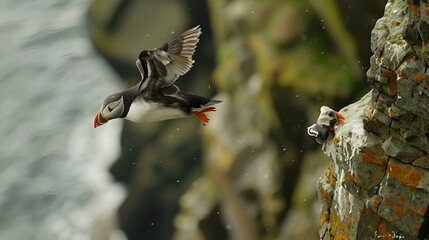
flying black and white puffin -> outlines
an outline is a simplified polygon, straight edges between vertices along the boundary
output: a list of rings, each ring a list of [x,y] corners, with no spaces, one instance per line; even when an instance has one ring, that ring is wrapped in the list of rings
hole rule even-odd
[[[341,114],[326,106],[322,106],[320,109],[321,114],[320,112],[319,118],[318,118],[316,123],[307,128],[309,136],[315,137],[316,141],[320,144],[324,144],[323,143],[329,136],[330,131],[333,131],[335,124],[343,124],[345,119]]]
[[[140,82],[135,86],[127,90],[109,95],[104,101],[100,110],[95,117],[94,124],[95,128],[102,125],[115,118],[124,118],[136,122],[151,122],[184,117],[192,115],[196,117],[205,125],[208,121],[205,112],[216,111],[212,105],[222,102],[221,101],[209,99],[204,97],[182,91],[175,85],[175,81],[181,76],[188,72],[194,62],[192,57],[199,39],[201,32],[200,26],[196,26],[170,40],[159,47],[152,50],[143,50],[140,54],[136,62],[137,67],[141,74],[142,78]]]

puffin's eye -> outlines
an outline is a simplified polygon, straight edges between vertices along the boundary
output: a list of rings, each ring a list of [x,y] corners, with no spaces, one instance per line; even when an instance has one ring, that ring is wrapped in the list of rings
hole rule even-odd
[[[110,112],[114,110],[109,106],[108,105],[108,111]]]

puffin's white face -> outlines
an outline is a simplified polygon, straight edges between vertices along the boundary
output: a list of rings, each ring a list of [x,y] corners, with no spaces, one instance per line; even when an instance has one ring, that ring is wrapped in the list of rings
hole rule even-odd
[[[97,114],[94,121],[94,126],[95,128],[102,125],[106,123],[110,120],[113,119],[118,118],[123,114],[124,110],[124,102],[122,93],[117,93],[110,95],[104,100],[103,105],[99,112]]]

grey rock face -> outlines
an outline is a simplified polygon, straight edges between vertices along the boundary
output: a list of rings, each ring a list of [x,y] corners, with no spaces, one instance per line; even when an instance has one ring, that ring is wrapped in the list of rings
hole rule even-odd
[[[428,238],[428,221],[427,210],[429,202],[429,74],[427,67],[429,59],[429,36],[429,6],[427,2],[419,1],[389,0],[386,6],[384,16],[377,21],[371,36],[371,48],[374,54],[370,60],[371,66],[367,73],[368,81],[374,89],[357,102],[346,107],[339,112],[346,118],[344,125],[335,125],[335,135],[328,138],[323,146],[324,152],[334,160],[319,180],[319,198],[322,204],[321,217],[322,227],[320,233],[320,239],[375,239],[379,238],[422,239]]]

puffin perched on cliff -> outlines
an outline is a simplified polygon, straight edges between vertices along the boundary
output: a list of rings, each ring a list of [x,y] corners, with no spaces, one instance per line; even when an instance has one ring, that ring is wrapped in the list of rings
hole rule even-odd
[[[209,99],[204,97],[182,91],[175,85],[175,81],[181,76],[188,72],[194,62],[192,57],[199,39],[201,32],[200,26],[197,26],[168,41],[159,47],[152,50],[143,50],[136,61],[136,65],[142,77],[141,81],[135,86],[127,90],[112,94],[106,97],[99,112],[97,114],[94,121],[94,128],[102,125],[115,118],[124,118],[136,122],[151,122],[184,117],[191,115],[197,117],[204,125],[209,121],[205,113],[216,110],[212,105],[222,102],[221,101]]]
[[[309,136],[315,137],[316,141],[320,144],[324,144],[323,143],[329,136],[330,131],[333,131],[333,127],[338,123],[339,124],[343,124],[345,119],[341,114],[326,106],[322,106],[320,109],[321,114],[320,112],[319,118],[318,118],[316,123],[307,128]]]

